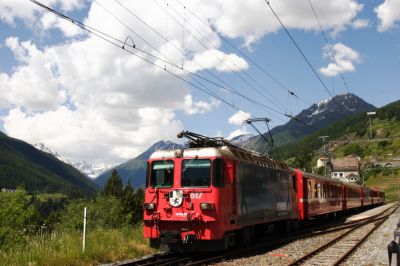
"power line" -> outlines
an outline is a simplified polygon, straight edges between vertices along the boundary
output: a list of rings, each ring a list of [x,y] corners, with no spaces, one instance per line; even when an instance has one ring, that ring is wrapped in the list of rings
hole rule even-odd
[[[279,17],[270,4],[270,2],[266,0],[264,0],[279,22],[291,40],[306,62],[309,67],[315,75],[329,95],[335,100],[334,97],[329,90],[316,71],[304,53],[285,26]]]
[[[279,100],[273,97],[265,88],[246,72],[243,72],[245,76],[249,79],[268,94],[269,94],[271,98],[274,98],[274,101],[265,96],[265,95],[247,80],[238,72],[230,66],[226,64],[222,58],[218,55],[214,53],[215,52],[210,49],[205,45],[203,41],[202,41],[189,31],[187,32],[206,49],[210,51],[212,55],[220,61],[224,66],[228,68],[244,82],[262,96],[268,101],[272,104],[279,108],[282,108],[282,105],[278,105]],[[178,25],[183,26],[182,24],[163,7],[156,0],[153,1],[170,16]],[[216,48],[215,47],[209,39],[200,32],[198,30],[198,34],[211,43],[214,48]],[[179,16],[180,16],[179,12],[178,12],[170,5],[167,6]],[[191,22],[187,22],[190,26],[196,30],[196,28],[189,23]],[[283,110],[285,109],[280,109]]]
[[[165,58],[167,57],[149,42],[145,39],[133,29],[133,28],[129,26],[120,19],[113,14],[113,13],[103,6],[100,2],[96,0],[91,0],[99,6],[104,10],[116,20],[128,29],[136,36],[152,48],[152,49]],[[171,60],[170,61],[171,63],[175,63]]]
[[[295,117],[282,113],[251,98],[239,93],[235,91],[230,90],[215,82],[201,76],[197,74],[181,68],[175,64],[171,63],[160,58],[152,54],[140,49],[136,47],[132,40],[132,45],[127,43],[128,38],[129,39],[133,40],[128,36],[125,41],[120,40],[106,33],[96,29],[70,17],[55,10],[50,7],[43,4],[35,0],[29,0],[32,2],[52,13],[62,18],[88,32],[113,45],[125,51],[162,70],[163,70],[186,83],[196,88],[217,99],[236,110],[236,111],[243,110],[232,104],[228,102],[208,89],[199,86],[162,66],[158,65],[150,60],[131,51],[125,48],[125,46],[135,49],[147,55],[163,62],[171,65],[182,71],[195,76],[205,81],[222,88],[243,98],[248,101],[253,103],[265,111],[268,109],[276,112],[282,115],[290,117],[296,121],[305,124],[305,123]],[[205,87],[201,82],[198,83]],[[122,46],[118,45],[121,44]]]
[[[181,6],[185,7],[188,12],[199,21],[203,24],[207,26],[209,28],[228,44],[231,47],[248,60],[254,65],[262,72],[271,79],[278,85],[283,89],[287,91],[293,96],[300,100],[308,106],[313,105],[296,94],[286,86],[280,81],[272,74],[263,67],[261,67],[258,63],[245,53],[243,52],[232,43],[213,27],[211,26],[197,15],[197,14],[193,12],[178,0],[176,0]]]
[[[214,74],[208,70],[206,71],[212,74],[215,78],[225,84],[231,90],[227,90],[227,88],[226,87],[219,84],[211,81],[197,74],[196,73],[183,68],[182,66],[179,66],[171,61],[171,60],[168,61],[159,57],[152,55],[145,51],[140,49],[135,46],[136,47],[131,47],[152,57],[176,68],[178,68],[193,76],[207,81],[223,89],[233,93],[241,97],[247,99],[254,102],[255,101],[247,97],[242,94],[237,93],[236,90],[226,83],[224,82],[218,77]],[[100,5],[100,6],[108,12],[115,19],[123,25],[128,29],[132,31],[133,31],[132,28],[127,25],[120,19],[111,13],[111,11],[107,10],[104,6]],[[282,115],[285,114],[273,108],[257,102],[256,104],[263,107],[263,110],[268,112],[266,108],[270,110],[280,114]],[[146,23],[145,24],[149,27],[161,37],[164,37],[159,32]],[[144,22],[145,21],[139,18],[141,17],[135,16],[136,17],[140,19],[140,21]],[[197,63],[200,67],[204,68],[202,65]],[[177,49],[179,49],[178,46]]]
[[[125,42],[114,37],[110,35],[85,24],[61,13],[35,0],[29,0],[36,4],[54,14],[74,24],[84,30],[92,34],[117,47],[149,63],[162,70],[163,70],[177,78],[202,91],[226,104],[234,109],[238,111],[241,110],[238,107],[231,104],[206,88],[205,89],[187,80],[175,73],[161,66],[160,66],[146,58],[126,49],[125,46],[127,46],[137,50],[149,56],[157,59],[165,63],[172,64],[147,52],[136,47],[134,43],[131,46],[129,43],[128,45],[126,39]],[[259,102],[237,92],[233,92],[234,93],[239,96],[255,104],[264,110],[264,112],[267,109],[274,110],[273,109]],[[219,84],[205,78],[199,75],[186,70],[180,68],[179,66],[173,65],[179,69],[196,76],[200,78],[205,81],[209,82],[226,90],[231,92],[230,90],[224,87]],[[118,43],[123,44],[120,46]]]
[[[162,39],[166,41],[166,38],[160,32],[155,29],[145,21],[134,13],[133,11],[128,8],[118,0],[114,0],[114,1],[129,13],[140,21],[153,32],[157,35]],[[233,88],[228,84],[220,78],[214,74],[214,73],[203,66],[195,60],[193,59],[194,63],[199,66],[216,79],[227,87],[231,89],[231,91],[235,91],[235,89]],[[170,44],[177,50],[183,53],[184,51],[173,43]],[[276,111],[276,110],[270,107],[267,107],[268,109]],[[250,84],[246,81],[249,86],[253,86]],[[207,49],[208,49],[204,44],[202,45]],[[156,2],[157,6],[158,5],[160,4]],[[174,17],[173,19],[176,21]],[[283,113],[277,112],[281,114]]]
[[[313,13],[319,26],[321,32],[324,40],[326,44],[331,57],[331,60],[335,63],[337,64],[331,45],[328,40],[325,33],[321,25],[318,17],[314,7],[311,1],[312,0],[308,0],[309,3]],[[341,79],[344,84],[346,88],[348,93],[350,93],[350,90],[346,81],[341,70],[339,69],[338,69]],[[353,101],[351,101],[353,105],[353,106],[356,110],[357,107]]]
[[[211,75],[226,86],[226,87],[206,79],[205,80],[221,88],[239,96],[250,101],[252,101],[258,105],[264,107],[264,112],[266,108],[273,111],[281,115],[289,117],[285,112],[281,112],[271,107],[265,105],[253,100],[249,99],[248,97],[236,92],[237,91],[209,70],[205,68],[200,64],[197,61],[193,60],[196,64],[202,68]],[[118,0],[113,0],[129,13],[139,20],[150,29],[157,35],[164,40],[166,40],[164,36],[151,26],[138,16],[132,11],[124,5]],[[187,70],[183,68],[181,69],[190,74],[200,78],[205,79],[202,77],[197,74]],[[238,76],[243,80],[250,86],[258,92],[261,93],[246,80],[242,76]],[[304,100],[298,96],[292,91],[288,90],[289,93],[299,99],[305,102]],[[209,49],[201,41],[192,34],[191,34],[195,39],[201,43],[204,48]],[[184,51],[172,43],[170,44],[179,51],[184,52]],[[177,21],[173,16],[171,16],[177,24],[182,26],[182,24]],[[156,0],[155,3],[160,6]],[[172,65],[177,68],[176,64]],[[243,54],[238,48],[237,50]],[[162,6],[161,9],[165,10]],[[189,9],[188,12],[192,13]],[[297,118],[295,121],[299,121]],[[261,85],[258,83],[259,87]],[[227,89],[227,87],[231,89]],[[302,123],[305,124],[307,123]]]

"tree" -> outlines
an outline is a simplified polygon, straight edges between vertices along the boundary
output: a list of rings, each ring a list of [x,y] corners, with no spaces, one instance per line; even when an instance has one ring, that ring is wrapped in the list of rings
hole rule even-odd
[[[133,223],[134,222],[133,217],[134,217],[134,213],[135,195],[134,191],[131,185],[130,179],[128,179],[128,181],[123,192],[122,203],[124,213],[128,216],[128,220]]]
[[[90,200],[84,200],[80,199],[71,202],[62,213],[59,226],[59,229],[64,230],[81,230],[83,225],[83,216],[84,208],[87,207],[87,230],[119,228],[127,224],[123,210],[123,208],[120,200],[113,196],[101,196]]]
[[[136,223],[142,220],[143,218],[143,213],[144,195],[144,190],[141,188],[137,188],[134,195],[133,214],[133,222]]]
[[[118,173],[116,169],[113,169],[113,170],[110,177],[109,178],[106,183],[103,190],[103,195],[108,196],[114,196],[119,199],[121,199],[123,195],[123,189],[122,180]]]
[[[358,144],[352,144],[345,148],[344,152],[344,156],[351,155],[357,155],[361,157],[363,157],[364,153],[364,149]]]

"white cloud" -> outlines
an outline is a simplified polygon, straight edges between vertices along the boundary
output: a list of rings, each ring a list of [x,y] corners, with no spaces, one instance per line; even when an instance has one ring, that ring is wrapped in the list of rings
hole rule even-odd
[[[369,23],[370,23],[368,19],[357,19],[353,21],[352,26],[353,29],[359,29],[369,27]]]
[[[245,70],[249,68],[248,63],[244,59],[240,57],[235,54],[226,54],[220,50],[210,49],[194,56],[193,60],[189,61],[185,63],[187,69],[193,72],[199,71],[203,68],[213,69],[213,68],[221,72],[229,72]]]
[[[56,110],[43,112],[39,114],[30,115],[17,108],[10,110],[9,114],[4,118],[5,128],[6,132],[12,136],[33,143],[39,140],[55,151],[61,152],[68,159],[74,161],[84,160],[93,161],[106,161],[110,163],[114,163],[134,157],[140,152],[147,148],[149,144],[161,139],[169,139],[184,128],[179,121],[172,119],[174,116],[166,110],[146,110],[147,115],[141,114],[140,118],[136,119],[131,119],[129,122],[142,125],[129,130],[121,130],[118,124],[108,120],[100,113],[92,109],[80,109],[73,111],[63,106]],[[151,123],[156,120],[158,123]]]
[[[217,109],[221,102],[215,99],[211,99],[209,103],[202,101],[193,102],[192,95],[186,95],[184,99],[184,110],[187,114],[191,115],[198,114],[203,114],[211,111]]]
[[[261,39],[266,34],[274,32],[282,28],[265,2],[257,0],[240,1],[232,0],[198,0],[196,1],[186,1],[185,6],[205,21],[209,21],[219,32],[230,38],[242,38],[247,47]],[[313,0],[313,5],[319,17],[321,23],[325,29],[335,34],[344,30],[362,9],[363,5],[354,0],[336,0],[332,1],[318,0]],[[282,0],[280,1],[270,1],[270,4],[288,28],[307,30],[320,30],[307,1],[298,1]],[[13,24],[16,18],[22,19],[29,25],[38,23],[37,16],[41,17],[46,12],[27,0],[3,0],[0,4],[0,20]],[[202,42],[207,43],[207,39],[212,41],[213,45],[206,48],[220,47],[220,39],[209,29],[187,12],[185,13],[187,23],[186,28],[194,33],[195,37],[187,33],[185,39],[185,46],[198,50],[205,49],[196,39],[201,39]],[[124,3],[142,17],[149,17],[150,12],[152,20],[145,20],[161,32],[165,31],[166,15],[155,2],[137,2],[133,3],[128,1]],[[82,8],[90,2],[86,0],[48,0],[44,3],[54,7],[59,8],[63,11],[70,11]],[[169,19],[168,36],[181,41],[182,35],[182,27],[178,25],[173,20]],[[156,0],[158,4],[165,7],[178,21],[182,21],[175,11],[183,15],[183,8],[175,2],[169,2],[168,9],[163,1]],[[105,17],[106,13],[100,6],[93,2],[89,15],[95,17]],[[111,1],[103,1],[98,1],[112,12],[124,13]],[[119,17],[133,27],[133,21],[132,17],[127,18],[120,16]],[[71,34],[62,26],[57,23],[51,25],[62,29],[64,33]],[[154,37],[154,33],[149,32],[141,35],[145,38]],[[203,36],[199,35],[194,29],[195,27]],[[115,20],[107,28],[113,27]]]
[[[46,12],[41,8],[32,2],[24,0],[2,0],[0,4],[0,20],[11,25],[15,25],[15,20],[20,19],[24,21],[28,26],[33,26],[30,24],[38,25],[36,19],[38,14],[42,14]],[[50,6],[59,8],[63,11],[69,11],[82,9],[87,1],[88,0],[46,0],[40,2]]]
[[[378,26],[378,31],[382,32],[394,27],[396,22],[400,21],[400,1],[396,0],[384,0],[386,1],[374,9],[380,22]]]
[[[37,111],[53,109],[66,101],[66,92],[60,88],[54,73],[49,55],[45,55],[38,50],[35,45],[28,41],[20,43],[18,38],[12,37],[6,39],[5,43],[12,51],[16,59],[20,61],[21,65],[15,69],[11,76],[0,73],[0,100],[12,104],[25,107],[30,111]]]
[[[54,16],[54,14],[50,13],[45,13],[41,18],[41,22],[43,29],[43,30],[47,30],[55,28],[55,29],[59,29],[66,37],[75,37],[75,36],[84,34],[83,30],[82,30],[75,25],[63,19]]]
[[[329,47],[327,46],[324,47],[324,58],[331,58],[331,56],[329,48],[330,48],[334,56],[334,62],[329,63],[326,67],[320,68],[319,71],[323,74],[327,76],[335,76],[342,72],[342,73],[347,72],[355,71],[355,63],[360,63],[361,61],[359,53],[351,48],[341,43],[337,43]]]
[[[5,132],[12,136],[32,143],[42,142],[71,161],[80,160],[114,163],[133,157],[160,139],[175,140],[177,132],[183,129],[182,123],[175,118],[175,111],[182,110],[187,114],[202,114],[215,110],[220,104],[218,100],[196,101],[186,83],[140,59],[113,46],[94,36],[86,37],[55,45],[39,48],[30,41],[21,41],[15,37],[8,37],[5,44],[13,53],[19,64],[10,74],[0,72],[0,106],[11,110],[3,117]],[[137,30],[148,34],[148,39],[156,49],[163,50],[168,57],[176,61],[181,59],[182,54],[173,49],[173,45],[181,45],[176,39],[181,36],[181,29],[170,26],[170,40],[167,45],[149,32],[150,31],[137,21],[131,25]],[[117,24],[99,6],[93,5],[86,20],[88,24],[119,36],[131,36],[130,32]],[[59,27],[60,21],[42,14],[42,27],[47,29]],[[145,5],[135,9],[145,17],[153,19],[154,12]],[[156,54],[149,45],[132,36],[137,47]],[[193,54],[202,53],[205,49],[195,46],[190,46],[189,39],[185,48]],[[162,20],[154,19],[151,25],[162,31],[165,26]],[[123,21],[132,21],[130,14],[122,14]],[[131,2],[131,9],[136,4]],[[72,29],[71,36],[75,34]]]
[[[251,114],[240,110],[239,111],[235,113],[235,114],[230,117],[229,117],[228,121],[230,124],[237,125],[242,125],[244,120],[251,118]]]
[[[227,139],[229,140],[237,136],[241,135],[250,134],[248,130],[244,127],[240,128],[236,130],[235,130],[228,135]]]
[[[232,0],[209,1],[205,4],[204,1],[190,1],[189,7],[195,8],[200,16],[208,18],[222,34],[231,38],[243,38],[245,46],[249,46],[253,43],[258,41],[266,34],[275,32],[281,28],[279,23],[265,2],[257,0],[240,1]],[[337,0],[333,1],[317,0],[313,0],[313,5],[324,28],[335,34],[344,30],[362,9],[363,5],[354,0]],[[289,28],[305,30],[314,30],[319,31],[319,27],[317,22],[307,1],[298,1],[283,0],[279,1],[269,1],[272,7],[286,26]],[[207,4],[208,8],[203,8],[199,6]]]

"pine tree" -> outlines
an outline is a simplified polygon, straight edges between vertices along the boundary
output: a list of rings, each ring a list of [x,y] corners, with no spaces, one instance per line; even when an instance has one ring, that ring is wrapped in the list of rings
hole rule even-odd
[[[130,222],[134,222],[133,219],[133,213],[135,201],[135,198],[134,191],[131,185],[130,179],[128,179],[128,181],[126,185],[123,193],[122,202],[124,213],[127,215],[129,215],[129,218],[128,218]]]
[[[106,196],[114,196],[119,199],[121,199],[123,195],[123,189],[122,180],[118,173],[116,169],[113,169],[111,175],[107,181],[104,187],[103,192],[102,194]]]
[[[141,221],[143,218],[143,213],[144,195],[144,190],[141,188],[137,188],[134,195],[133,214],[133,220],[135,223]]]

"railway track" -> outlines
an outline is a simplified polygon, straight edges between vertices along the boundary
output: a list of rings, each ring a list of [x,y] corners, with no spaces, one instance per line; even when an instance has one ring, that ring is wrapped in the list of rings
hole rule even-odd
[[[295,265],[338,265],[343,262],[354,252],[356,248],[360,246],[369,235],[376,229],[396,210],[397,206],[387,210],[380,214],[372,217],[364,221],[354,224],[350,229],[343,229],[344,232],[340,235],[303,256],[290,264],[290,266]]]
[[[323,226],[314,226],[311,228],[307,228],[297,233],[285,236],[273,237],[266,239],[261,239],[250,245],[236,247],[230,250],[226,251],[211,253],[178,254],[170,253],[160,253],[147,257],[132,261],[115,264],[114,265],[128,266],[139,265],[156,265],[160,266],[171,265],[207,265],[212,263],[265,253],[272,249],[302,238],[309,238],[334,232],[343,231],[343,234],[324,245],[320,247],[291,263],[290,265],[301,265],[305,264],[312,265],[337,265],[349,256],[360,243],[382,223],[383,223],[390,214],[394,212],[397,206],[395,206],[370,217],[332,227],[332,224]],[[329,247],[336,251],[330,251],[335,255],[330,255],[322,251],[330,252]],[[327,264],[327,257],[332,257]],[[322,256],[320,260],[318,262],[318,256]],[[336,244],[337,250],[334,249]],[[310,261],[314,258],[314,262]]]

